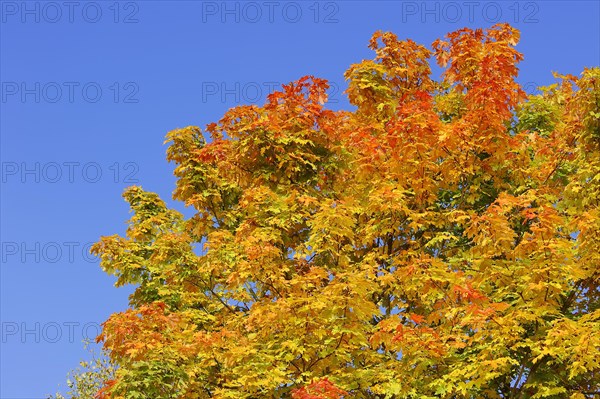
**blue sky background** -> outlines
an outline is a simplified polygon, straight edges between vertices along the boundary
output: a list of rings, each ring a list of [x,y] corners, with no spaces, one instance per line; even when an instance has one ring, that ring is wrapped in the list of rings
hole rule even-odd
[[[509,22],[523,32],[518,49],[525,54],[519,79],[530,93],[534,86],[553,83],[551,71],[579,74],[585,66],[600,65],[600,9],[598,1],[476,1],[472,2],[374,1],[274,1],[270,2],[134,1],[80,1],[66,5],[62,2],[0,1],[1,211],[1,304],[0,399],[40,398],[64,386],[66,372],[88,356],[81,341],[87,336],[94,338],[101,323],[112,313],[126,309],[130,288],[113,288],[114,279],[102,273],[97,262],[85,252],[100,236],[124,232],[129,209],[121,197],[124,187],[136,183],[158,194],[179,210],[184,209],[170,199],[175,182],[171,166],[165,160],[164,136],[169,130],[190,125],[203,126],[219,119],[227,109],[241,103],[263,103],[271,87],[311,74],[333,81],[332,109],[349,108],[343,93],[343,73],[351,64],[374,55],[366,46],[372,33],[381,28],[429,46],[435,39],[464,26],[488,27],[497,22]]]

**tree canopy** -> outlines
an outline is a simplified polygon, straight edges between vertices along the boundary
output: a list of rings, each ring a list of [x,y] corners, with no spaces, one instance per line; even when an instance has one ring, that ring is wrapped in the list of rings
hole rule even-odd
[[[102,399],[292,398],[297,399],[385,398],[588,398],[600,396],[600,68],[587,68],[578,76],[555,74],[557,82],[528,97],[516,80],[522,55],[515,49],[520,32],[501,23],[488,29],[460,29],[427,47],[380,31],[368,43],[376,58],[351,65],[345,74],[352,111],[327,110],[327,81],[308,75],[269,95],[265,105],[238,105],[204,130],[193,125],[167,133],[167,159],[176,165],[177,186],[172,197],[195,211],[189,219],[166,205],[157,195],[134,185],[123,193],[133,212],[125,236],[104,236],[93,248],[106,272],[116,275],[117,285],[136,284],[128,310],[111,315],[98,338],[119,368],[97,395]],[[439,79],[434,79],[429,61],[435,60],[444,71]]]

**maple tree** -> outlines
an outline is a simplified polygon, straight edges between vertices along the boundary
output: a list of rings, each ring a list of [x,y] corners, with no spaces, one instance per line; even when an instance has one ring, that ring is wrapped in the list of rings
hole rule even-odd
[[[68,390],[65,395],[58,392],[54,395],[49,395],[46,399],[93,399],[104,385],[106,381],[113,379],[116,368],[115,364],[111,362],[106,351],[102,351],[99,356],[90,345],[90,341],[85,341],[84,344],[91,356],[90,360],[80,362],[79,367],[71,371],[67,375],[67,379],[66,383]]]
[[[487,29],[461,29],[434,43],[431,50],[410,40],[401,41],[392,33],[375,32],[369,44],[376,58],[352,65],[345,74],[353,112],[325,109],[327,82],[308,75],[271,94],[264,106],[246,105],[230,109],[219,122],[207,125],[208,140],[195,125],[169,132],[167,158],[176,164],[177,186],[173,196],[195,210],[189,219],[167,206],[156,194],[132,186],[123,193],[133,212],[125,236],[104,236],[93,248],[106,272],[117,275],[117,285],[136,284],[128,311],[111,315],[98,338],[119,368],[98,394],[98,398],[283,398],[304,399],[373,398],[589,398],[600,395],[600,68],[585,69],[580,76],[556,75],[557,82],[528,97],[516,81],[521,54],[515,49],[520,33],[509,25],[499,24]],[[440,80],[433,79],[429,59],[434,58],[443,70]]]

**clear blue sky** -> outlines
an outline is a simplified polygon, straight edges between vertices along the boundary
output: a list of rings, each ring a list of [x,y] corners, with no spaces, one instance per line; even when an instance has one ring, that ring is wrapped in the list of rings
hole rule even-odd
[[[121,194],[125,187],[136,182],[148,190],[158,192],[168,203],[174,186],[172,167],[165,160],[164,135],[171,129],[214,122],[229,108],[240,103],[262,103],[273,84],[287,83],[309,73],[333,81],[332,108],[345,108],[343,72],[353,63],[374,56],[366,46],[372,33],[380,28],[427,45],[445,33],[464,27],[489,27],[495,22],[509,22],[521,30],[522,36],[518,49],[525,54],[520,80],[528,89],[553,82],[551,71],[579,74],[585,66],[600,65],[600,10],[598,1],[462,1],[450,2],[396,1],[268,1],[264,2],[138,1],[0,2],[1,160],[1,319],[2,325],[0,398],[40,398],[64,385],[66,372],[87,356],[81,341],[86,336],[95,337],[98,325],[112,313],[126,309],[129,288],[114,289],[113,280],[99,269],[98,263],[84,252],[99,236],[124,232],[129,213]]]

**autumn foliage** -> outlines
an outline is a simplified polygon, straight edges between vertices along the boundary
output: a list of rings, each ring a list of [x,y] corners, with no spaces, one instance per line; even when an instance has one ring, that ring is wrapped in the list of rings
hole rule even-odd
[[[270,95],[266,104],[235,107],[206,128],[207,136],[196,126],[169,132],[167,158],[176,165],[177,185],[173,196],[195,211],[190,219],[170,208],[155,194],[132,186],[124,194],[133,212],[125,236],[105,236],[93,248],[106,272],[117,275],[117,285],[137,284],[128,310],[109,317],[99,338],[120,368],[97,396],[104,399],[131,398],[273,398],[313,399],[380,398],[590,398],[600,394],[600,68],[585,69],[580,76],[556,76],[558,82],[528,97],[516,81],[521,54],[515,49],[520,32],[503,23],[486,30],[461,29],[433,43],[431,50],[410,40],[401,41],[392,33],[376,32],[369,44],[376,57],[351,66],[346,73],[351,112],[325,109],[327,81],[307,76]],[[430,65],[432,57],[444,69],[440,79],[434,80]]]

